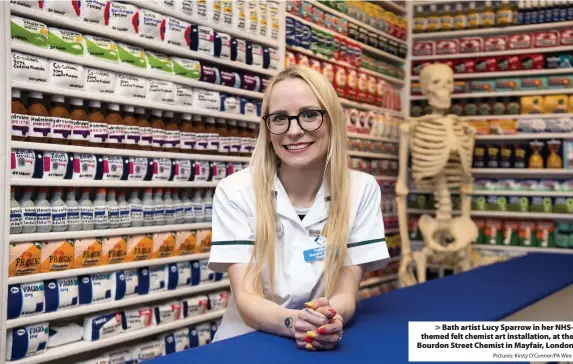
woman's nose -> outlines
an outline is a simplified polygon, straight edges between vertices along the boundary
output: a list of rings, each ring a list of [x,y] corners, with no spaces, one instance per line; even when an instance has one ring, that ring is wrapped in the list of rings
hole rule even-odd
[[[291,119],[290,122],[290,126],[287,132],[288,135],[291,136],[299,136],[305,133],[304,132],[304,131],[300,126],[297,120],[295,119]]]

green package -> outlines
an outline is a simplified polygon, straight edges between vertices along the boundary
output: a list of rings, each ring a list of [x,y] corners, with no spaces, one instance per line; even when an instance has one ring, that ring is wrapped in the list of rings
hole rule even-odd
[[[318,40],[318,33],[319,31],[315,28],[313,27],[311,31],[312,31],[311,36],[310,50],[314,53],[319,53],[318,50],[318,45],[319,47]]]
[[[486,210],[489,211],[506,211],[507,209],[507,198],[503,196],[487,196]]]
[[[147,68],[147,63],[144,50],[142,48],[129,45],[121,43],[118,43],[118,54],[120,62],[124,63],[141,68]]]
[[[551,213],[553,209],[552,197],[533,197],[532,200],[530,208],[531,212],[547,213]]]
[[[80,56],[84,54],[83,35],[77,32],[61,29],[49,28],[48,38],[49,48],[70,54]]]
[[[173,73],[176,75],[198,80],[201,76],[201,65],[199,61],[192,60],[175,57],[172,57],[171,60],[173,68]]]
[[[508,198],[507,211],[516,212],[529,212],[529,201],[528,197],[518,196],[509,196]]]
[[[485,244],[490,245],[501,245],[503,242],[503,224],[501,220],[486,220],[485,236]]]
[[[555,198],[554,211],[556,213],[573,213],[573,198],[559,197]]]
[[[148,69],[154,70],[165,71],[163,72],[173,73],[173,67],[170,59],[167,55],[150,51],[146,51],[145,53],[147,60]]]
[[[17,40],[25,43],[44,48],[48,48],[48,29],[45,24],[32,20],[22,18],[15,16],[11,16],[11,36],[13,40]]]
[[[535,222],[529,221],[521,221],[519,227],[519,246],[533,247],[537,245],[536,241],[535,226]]]
[[[485,211],[486,209],[486,200],[485,196],[472,196],[472,202],[471,206],[472,210],[479,211]]]
[[[503,240],[502,244],[509,246],[517,246],[519,243],[519,222],[515,221],[505,221],[503,229]]]
[[[554,240],[554,246],[561,248],[570,248],[570,238],[572,233],[570,224],[566,222],[557,222],[555,231]]]
[[[87,35],[84,36],[85,44],[85,49],[87,54],[93,57],[98,58],[109,60],[117,62],[118,60],[117,46],[114,41],[102,37]]]

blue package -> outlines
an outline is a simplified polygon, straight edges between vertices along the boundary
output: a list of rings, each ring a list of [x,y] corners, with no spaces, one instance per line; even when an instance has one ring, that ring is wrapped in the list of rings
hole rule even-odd
[[[53,312],[67,308],[73,307],[78,305],[79,286],[77,277],[70,278],[47,280],[45,282],[45,308],[46,312]]]
[[[213,56],[226,59],[230,59],[231,49],[231,36],[228,34],[215,31],[213,46]]]
[[[199,338],[198,331],[196,327],[192,326],[193,327],[189,327],[189,348],[194,348],[199,346]]]
[[[30,178],[41,179],[43,176],[44,165],[43,164],[43,153],[38,151],[21,149],[12,149],[11,154],[11,176],[18,178]]]
[[[191,266],[191,285],[194,286],[199,285],[201,281],[201,266],[200,261],[195,260],[190,262]]]
[[[220,94],[221,100],[221,111],[230,113],[239,114],[240,112],[239,101],[236,96],[230,95]]]
[[[231,43],[231,60],[240,62],[245,63],[246,59],[246,44],[247,44],[245,40],[236,38],[232,38]]]
[[[256,106],[256,108],[257,116],[260,117],[262,116],[262,101],[257,101]],[[266,88],[265,81],[267,79],[263,79],[263,84],[265,89]],[[267,81],[268,83],[268,80]]]
[[[229,87],[237,88],[241,88],[241,77],[238,73],[233,71],[221,70],[220,74],[221,80],[221,85]]]
[[[73,175],[74,169],[74,157],[73,153],[51,152],[45,151],[47,152],[43,152],[43,174],[42,178],[51,179],[71,179]]]
[[[121,324],[122,326],[121,314],[117,312],[111,312],[84,318],[84,329],[83,340],[88,341],[94,341],[98,340],[121,333]]]
[[[103,273],[99,274],[86,275],[78,277],[79,299],[79,305],[100,302],[112,301],[112,283],[110,273]]]
[[[73,167],[73,179],[88,180],[102,180],[103,176],[103,157],[100,155],[87,154],[83,154],[75,153],[73,157],[74,158]]]
[[[297,20],[295,20],[295,46],[300,47],[301,45],[301,40],[304,33],[303,29],[304,25],[303,23]]]
[[[312,28],[311,26],[306,24],[300,23],[300,42],[299,42],[301,47],[306,49],[310,49],[311,45],[312,37]]]
[[[240,113],[244,115],[251,116],[256,116],[257,114],[255,103],[251,100],[248,99],[244,97],[240,97],[239,101],[240,103]]]
[[[42,313],[44,312],[44,303],[45,297],[44,286],[44,282],[37,282],[33,283],[10,285],[8,291],[8,300],[7,319],[14,319],[23,316],[27,316]]]
[[[138,284],[137,293],[141,295],[145,295],[151,292],[160,291],[166,290],[166,266],[161,265],[157,266],[139,268],[138,273]]]
[[[270,56],[270,51],[268,47],[263,47],[263,58],[262,65],[263,69],[268,69],[270,66],[271,57]]]
[[[6,349],[7,353],[6,357],[8,361],[18,360],[31,355],[39,354],[45,351],[46,349],[49,336],[49,324],[45,322],[22,327],[15,328],[8,331]]]
[[[286,31],[286,44],[290,46],[295,46],[296,44],[295,30],[296,24],[294,18],[288,17],[286,19],[286,27],[285,25]]]

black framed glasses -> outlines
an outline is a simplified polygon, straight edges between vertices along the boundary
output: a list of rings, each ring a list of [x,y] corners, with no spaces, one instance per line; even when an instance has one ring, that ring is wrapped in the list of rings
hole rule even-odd
[[[268,129],[272,134],[279,135],[286,133],[290,127],[292,119],[296,120],[300,128],[309,132],[314,131],[321,127],[324,117],[325,111],[316,109],[317,110],[307,110],[301,111],[297,116],[290,116],[284,113],[275,113],[262,117]]]

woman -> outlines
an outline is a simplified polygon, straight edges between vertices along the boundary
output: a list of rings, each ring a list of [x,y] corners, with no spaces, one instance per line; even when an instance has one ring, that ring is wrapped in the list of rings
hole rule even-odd
[[[225,178],[217,187],[213,203],[213,237],[209,268],[218,272],[228,272],[233,294],[214,341],[225,339],[254,330],[294,338],[298,347],[309,350],[332,349],[341,338],[344,325],[354,314],[357,292],[363,273],[384,267],[390,257],[384,239],[384,232],[380,203],[380,189],[373,176],[347,169],[347,140],[344,114],[337,96],[329,81],[319,73],[308,68],[295,66],[281,71],[269,83],[263,99],[263,122],[249,168]]]

